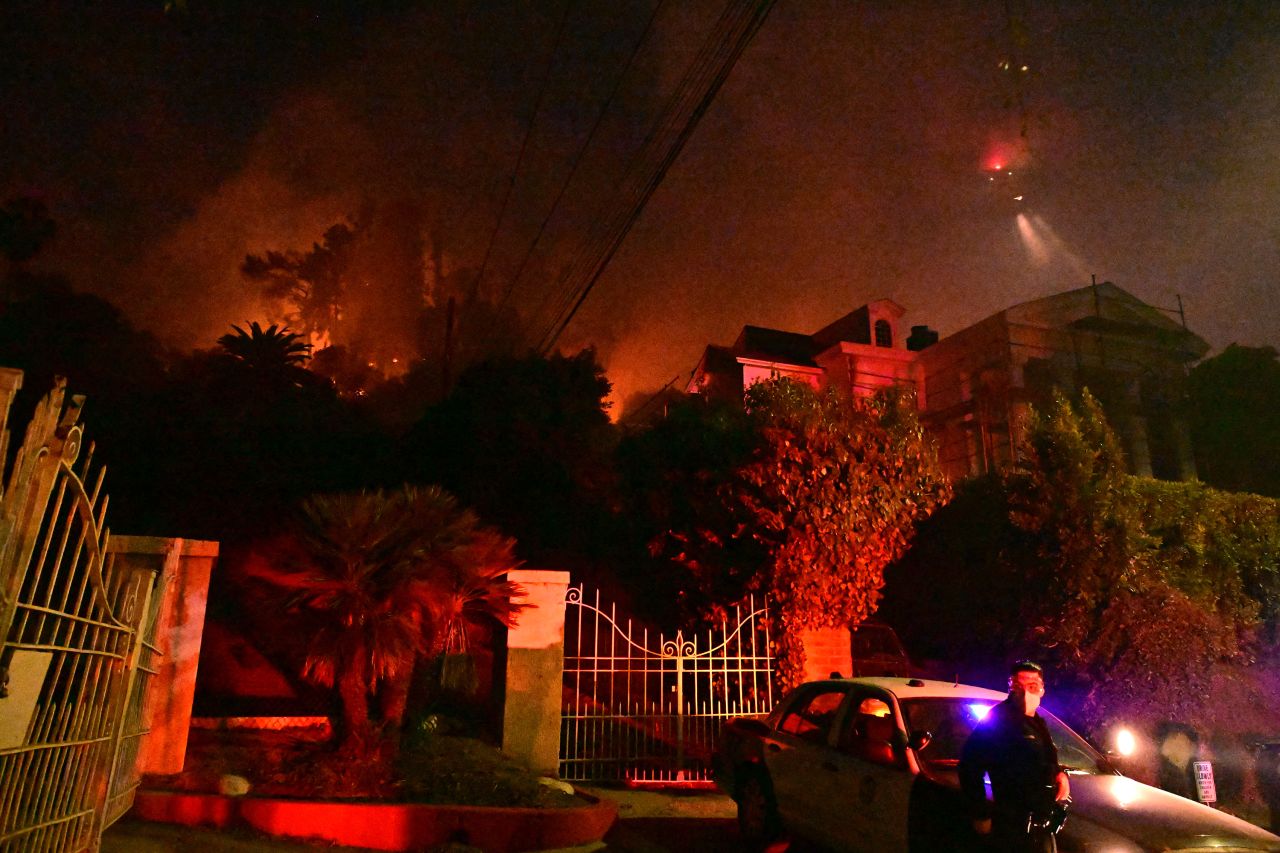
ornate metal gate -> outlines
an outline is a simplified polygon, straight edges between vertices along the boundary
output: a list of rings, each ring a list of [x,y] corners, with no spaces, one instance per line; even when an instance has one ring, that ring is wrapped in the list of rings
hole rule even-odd
[[[614,605],[602,608],[598,591],[589,603],[581,586],[569,588],[566,598],[564,679],[560,767],[560,778],[572,781],[607,781],[672,782],[709,780],[711,759],[723,720],[733,716],[767,713],[772,708],[774,691],[766,605],[751,599],[718,627],[670,638],[641,629],[637,635],[630,619],[621,623]]]
[[[112,559],[104,560],[108,536],[104,523],[107,505],[101,467],[88,488],[92,448],[75,469],[81,450],[82,428],[76,424],[82,400],[74,397],[63,411],[64,387],[60,381],[38,407],[13,462],[0,505],[0,851],[80,851],[97,849],[101,831],[131,807],[135,787],[134,762],[139,742],[142,704],[155,646],[141,640],[139,629],[154,631],[159,597],[151,598],[156,574],[146,570],[116,571]],[[4,420],[22,377],[20,372],[0,369],[0,459],[4,459]]]

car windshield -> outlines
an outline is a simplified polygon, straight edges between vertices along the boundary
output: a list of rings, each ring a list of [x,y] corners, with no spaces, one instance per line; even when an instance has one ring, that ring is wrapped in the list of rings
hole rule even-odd
[[[864,658],[880,656],[891,657],[904,656],[904,651],[895,633],[887,627],[862,625],[858,627],[853,631],[851,643],[853,658]]]
[[[899,701],[908,730],[914,735],[928,731],[932,736],[928,744],[919,751],[919,758],[937,769],[957,766],[965,742],[970,734],[997,702],[990,700],[955,699],[950,698],[920,698]],[[1091,774],[1106,772],[1100,768],[1101,756],[1078,735],[1050,713],[1041,708],[1040,715],[1045,721],[1059,754],[1059,761],[1067,771]]]

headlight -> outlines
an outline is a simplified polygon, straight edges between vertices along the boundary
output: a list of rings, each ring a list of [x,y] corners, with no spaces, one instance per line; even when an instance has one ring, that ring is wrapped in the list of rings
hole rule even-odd
[[[1131,730],[1127,728],[1121,728],[1115,733],[1114,743],[1116,752],[1121,756],[1127,758],[1134,754],[1137,749],[1137,739]]]

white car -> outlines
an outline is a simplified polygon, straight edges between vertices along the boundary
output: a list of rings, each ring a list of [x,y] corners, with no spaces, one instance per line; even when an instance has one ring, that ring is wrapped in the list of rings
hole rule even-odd
[[[737,801],[742,836],[749,846],[762,850],[789,833],[837,850],[873,853],[938,853],[971,849],[977,842],[960,798],[957,767],[966,737],[1007,694],[972,686],[916,679],[882,677],[828,680],[806,683],[782,700],[766,719],[741,717],[727,722],[716,757],[717,783]],[[1058,719],[1041,709],[1070,780],[1073,805],[1058,839],[1058,850],[1094,853],[1280,851],[1280,838],[1237,818],[1120,775],[1104,757]]]

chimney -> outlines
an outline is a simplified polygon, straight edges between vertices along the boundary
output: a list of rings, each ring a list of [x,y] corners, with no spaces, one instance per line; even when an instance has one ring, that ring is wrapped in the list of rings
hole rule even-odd
[[[917,352],[923,350],[939,341],[939,333],[931,329],[926,325],[915,325],[911,327],[911,333],[906,342],[906,346],[909,351]]]

